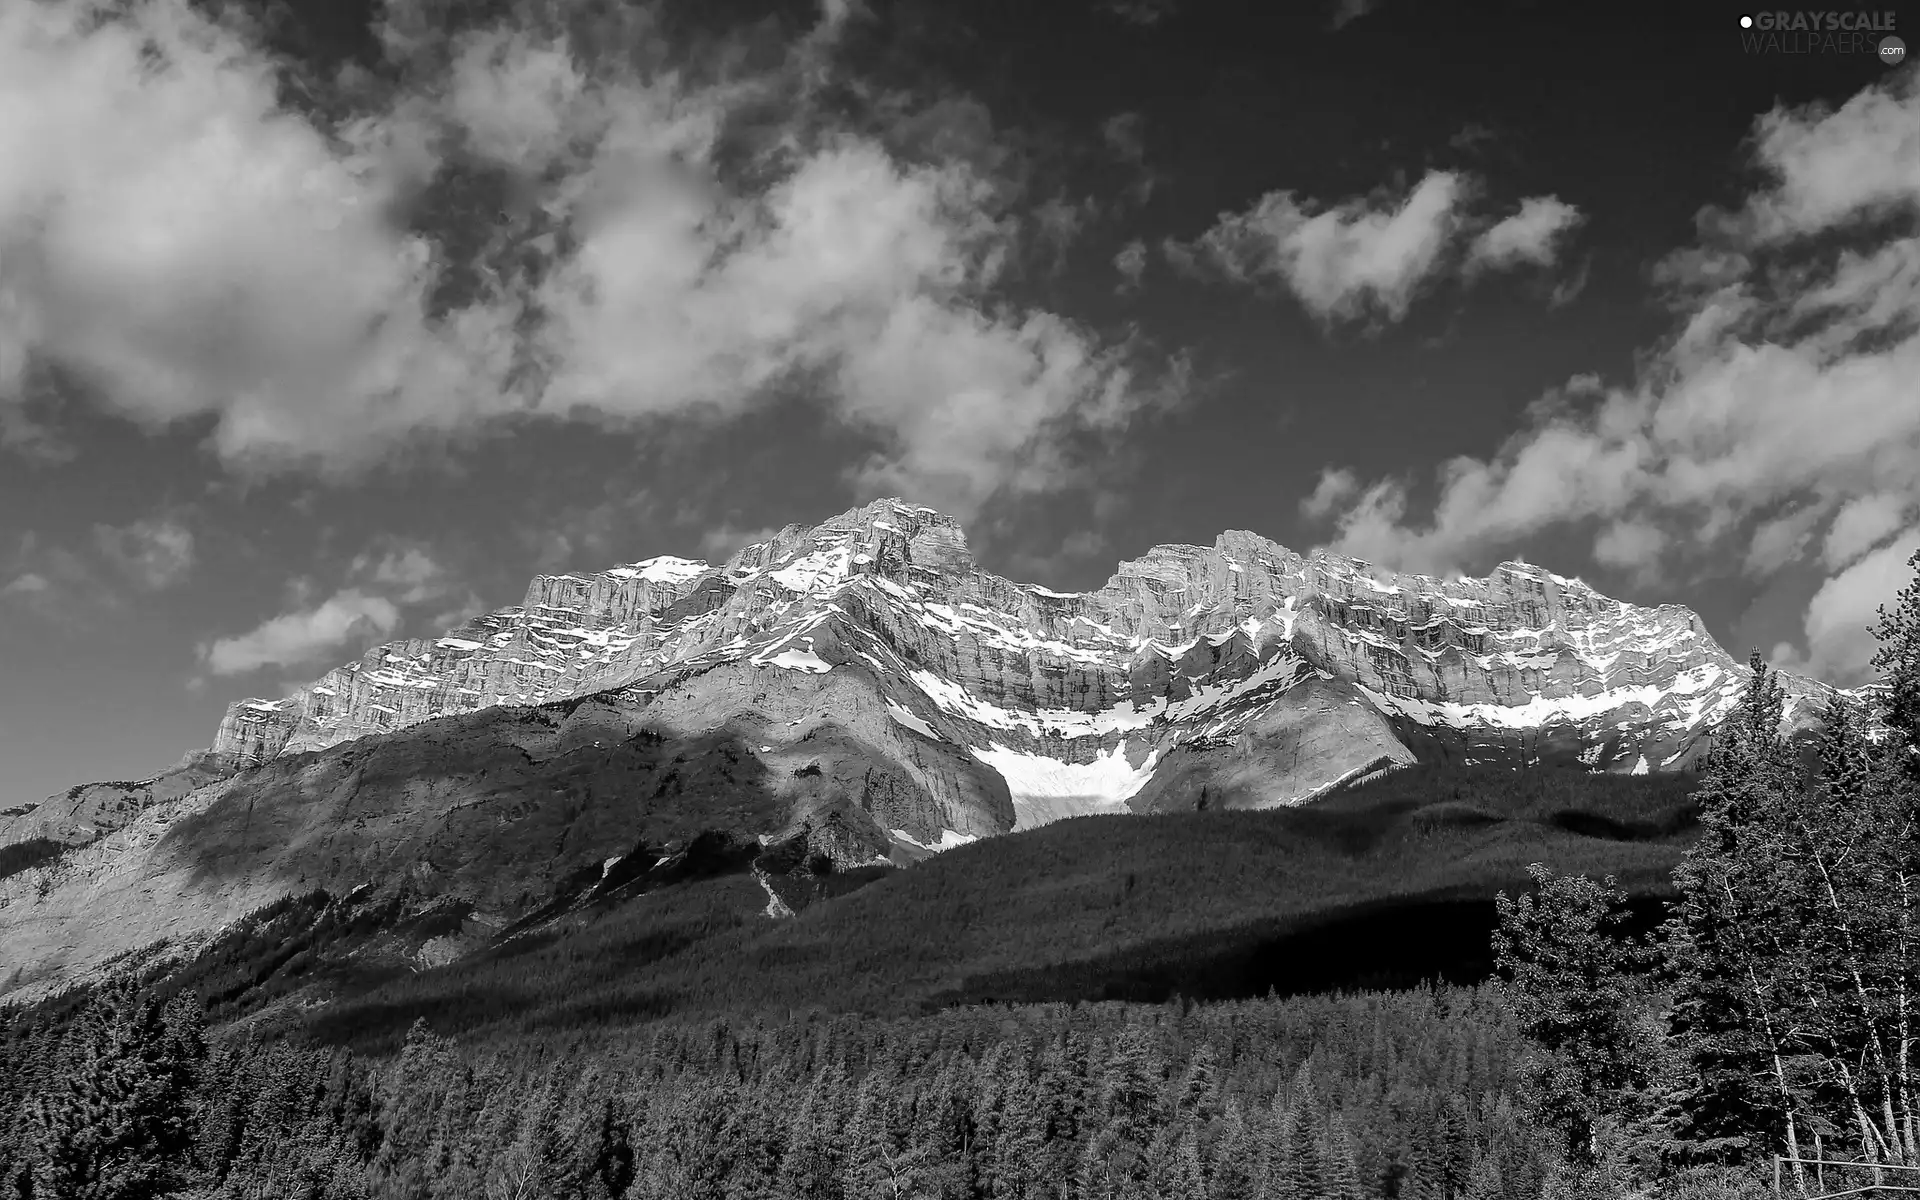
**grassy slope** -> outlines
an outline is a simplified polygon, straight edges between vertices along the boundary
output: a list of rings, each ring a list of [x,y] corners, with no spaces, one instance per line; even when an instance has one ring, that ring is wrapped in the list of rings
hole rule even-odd
[[[1302,810],[1081,818],[962,847],[776,923],[761,915],[765,895],[749,877],[729,873],[659,889],[608,910],[581,928],[514,941],[445,968],[394,979],[313,1013],[308,1028],[323,1039],[383,1047],[420,1015],[446,1030],[507,1032],[616,1024],[673,1013],[824,1008],[884,1012],[976,1001],[1224,996],[1411,981],[1436,974],[1468,979],[1484,971],[1492,894],[1524,884],[1527,864],[1543,860],[1558,870],[1615,875],[1639,897],[1657,899],[1689,836],[1688,779],[1415,768]]]

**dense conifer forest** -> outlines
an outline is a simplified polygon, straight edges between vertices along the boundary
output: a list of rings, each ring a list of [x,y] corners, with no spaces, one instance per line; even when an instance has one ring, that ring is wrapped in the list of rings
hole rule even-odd
[[[367,965],[378,942],[459,927],[459,911],[315,895],[284,900],[195,954],[134,958],[108,979],[7,1013],[0,1043],[0,1199],[378,1198],[1126,1200],[1745,1200],[1775,1193],[1864,1194],[1920,1176],[1920,1013],[1920,581],[1882,615],[1877,714],[1836,698],[1812,753],[1780,737],[1783,692],[1765,661],[1697,776],[1659,782],[1411,771],[1298,812],[1077,821],[953,852],[911,870],[859,878],[770,934],[739,916],[756,887],[722,849],[634,903],[404,982]],[[1313,990],[1326,973],[1260,974],[1247,963],[1327,953],[1368,930],[1401,955],[1389,926],[1438,912],[1455,917],[1479,947],[1425,985]],[[1054,940],[1115,948],[1104,960],[1044,961]],[[1190,918],[1208,899],[1229,905],[1228,920]]]
[[[1516,1085],[1525,1048],[1498,994],[1482,987],[1211,1004],[973,1007],[908,1019],[821,1016],[748,1022],[662,1020],[616,1035],[463,1047],[418,1025],[390,1059],[231,1034],[211,1049],[188,1002],[162,1007],[125,990],[99,992],[62,1032],[18,1027],[6,1045],[7,1105],[17,1112],[2,1161],[17,1195],[308,1197],[866,1197],[871,1196],[1538,1197],[1552,1148],[1524,1119]]]

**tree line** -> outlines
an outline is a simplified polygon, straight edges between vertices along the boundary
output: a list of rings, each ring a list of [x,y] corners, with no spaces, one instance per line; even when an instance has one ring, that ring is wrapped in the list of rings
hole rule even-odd
[[[0,1196],[113,1200],[174,1196],[326,1200],[515,1198],[519,1200],[867,1200],[877,1198],[1272,1200],[1536,1200],[1558,1169],[1552,1141],[1524,1115],[1521,1094],[1527,1048],[1504,1000],[1490,987],[1330,995],[1199,1005],[1060,1004],[957,1009],[911,1018],[803,1015],[776,1021],[658,1021],[623,1034],[465,1046],[416,1024],[398,1055],[383,1058],[242,1034],[208,1040],[189,998],[162,1004],[129,983],[99,990],[67,1019],[11,1028],[0,1065],[10,1119],[0,1140]]]

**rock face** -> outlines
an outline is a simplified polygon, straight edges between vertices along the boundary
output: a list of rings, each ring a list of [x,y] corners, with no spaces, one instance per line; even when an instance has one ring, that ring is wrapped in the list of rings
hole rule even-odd
[[[717,565],[664,557],[592,574],[536,577],[522,602],[436,638],[386,644],[283,698],[233,704],[208,751],[142,783],[84,785],[37,807],[0,815],[0,845],[45,838],[71,849],[0,880],[0,992],[57,981],[160,936],[187,937],[292,891],[398,885],[467,902],[493,928],[510,924],[641,843],[727,827],[849,871],[1083,813],[1287,806],[1421,758],[1521,765],[1555,762],[1614,772],[1668,771],[1694,762],[1750,678],[1685,608],[1628,606],[1537,566],[1504,562],[1485,580],[1396,575],[1334,554],[1303,557],[1250,532],[1227,531],[1211,547],[1159,545],[1091,592],[1067,595],[980,571],[956,522],[926,507],[882,500],[812,527],[793,526]],[[1789,727],[1812,725],[1832,688],[1789,677]]]

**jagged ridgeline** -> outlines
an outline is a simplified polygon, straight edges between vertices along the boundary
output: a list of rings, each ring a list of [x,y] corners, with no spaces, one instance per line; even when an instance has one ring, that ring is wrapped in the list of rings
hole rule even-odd
[[[797,911],[836,874],[907,865],[940,850],[1077,815],[1289,808],[1416,763],[1657,775],[1694,763],[1749,678],[1684,608],[1628,606],[1539,567],[1508,562],[1485,580],[1392,575],[1337,555],[1300,556],[1252,533],[1226,532],[1210,547],[1158,546],[1091,593],[1064,594],[980,571],[956,522],[927,508],[884,500],[811,527],[794,526],[718,565],[666,557],[593,574],[537,578],[524,601],[437,639],[387,644],[283,698],[235,704],[210,748],[148,781],[87,785],[0,819],[0,846],[16,847],[0,880],[0,990],[35,995],[162,937],[182,946],[289,894],[414,896],[466,907],[460,928],[436,941],[429,960],[456,958],[584,900],[614,877],[673,859],[704,831],[755,847],[745,876],[766,912]],[[1810,726],[1832,689],[1790,678],[1788,726]]]

